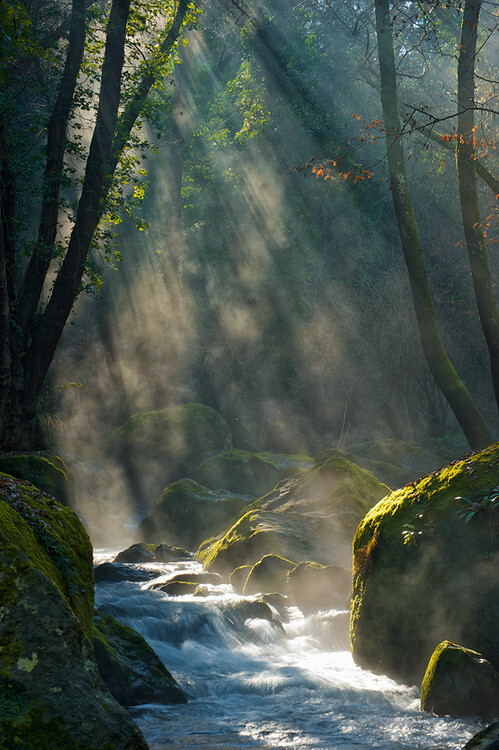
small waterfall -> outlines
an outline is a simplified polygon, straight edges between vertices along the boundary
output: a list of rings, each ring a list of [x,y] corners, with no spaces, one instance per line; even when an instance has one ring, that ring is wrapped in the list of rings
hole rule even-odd
[[[348,613],[332,610],[305,616],[295,607],[263,609],[255,602],[259,597],[241,597],[227,584],[203,586],[205,595],[170,596],[150,586],[184,572],[200,573],[202,569],[195,561],[143,565],[158,572],[153,581],[96,584],[96,605],[137,630],[145,637],[190,697],[189,703],[181,706],[142,706],[132,711],[153,750],[264,748],[275,750],[459,750],[477,730],[477,724],[470,720],[435,717],[419,711],[419,695],[417,689],[398,684],[388,678],[362,670],[353,663],[346,638]],[[112,559],[110,552],[101,551],[96,554],[96,562]]]

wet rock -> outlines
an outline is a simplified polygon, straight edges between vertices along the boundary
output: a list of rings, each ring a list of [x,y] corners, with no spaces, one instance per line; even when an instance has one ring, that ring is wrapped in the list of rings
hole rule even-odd
[[[349,596],[351,587],[352,571],[341,567],[332,565],[326,566],[306,560],[287,572],[287,583],[286,588],[292,601],[305,613],[316,611],[320,609],[346,609],[349,605]]]
[[[153,584],[152,589],[161,591],[171,596],[181,596],[189,594],[194,594],[199,584],[197,582],[189,581],[168,581],[162,584]]]
[[[155,543],[164,540],[173,543],[179,543],[190,549],[195,549],[206,536],[213,535],[225,530],[246,508],[250,500],[247,496],[237,496],[223,490],[215,491],[201,485],[191,479],[182,479],[168,486],[159,498],[151,512],[139,525],[136,536],[137,540],[144,540]]]
[[[160,590],[172,595],[180,595],[194,592],[196,587],[202,584],[218,584],[223,582],[223,577],[215,573],[204,572],[202,573],[184,573],[178,574],[172,577],[165,582],[160,582],[153,584],[150,588],[154,590]]]
[[[278,609],[285,607],[289,605],[289,597],[285,595],[276,592],[270,593],[262,594],[261,598],[265,603]]]
[[[267,452],[255,453],[238,449],[233,450],[214,456],[204,461],[198,469],[197,478],[200,483],[214,489],[224,489],[235,493],[251,495],[255,497],[260,497],[273,489],[282,480],[313,466],[313,459],[307,456],[280,454]]]
[[[100,675],[107,685],[114,698],[123,706],[134,706],[147,703],[157,703],[174,704],[187,702],[186,696],[159,658],[142,636],[133,629],[122,624],[111,616],[96,609],[94,616],[95,635],[94,644],[94,652]]]
[[[170,562],[191,558],[190,552],[182,548],[171,546],[165,543],[159,544],[135,543],[117,555],[114,562],[134,563],[153,562]]]
[[[354,541],[354,568],[351,619],[352,652],[356,662],[364,667],[413,684],[420,684],[431,655],[438,644],[447,639],[482,653],[497,671],[499,664],[499,541],[497,530],[499,471],[499,442],[484,450],[450,465],[389,495],[371,510],[359,525]]]
[[[130,581],[137,581],[137,582],[150,580],[161,574],[156,570],[149,570],[142,568],[138,568],[131,565],[106,562],[95,567],[94,572],[94,577],[95,583]]]
[[[49,498],[32,485],[0,475],[0,692],[2,707],[0,714],[0,738],[9,738],[10,746],[50,750],[55,746],[83,750],[93,747],[105,747],[111,750],[146,750],[147,746],[140,731],[126,710],[118,704],[100,678],[93,656],[93,582],[92,549],[89,539],[80,521],[70,509]]]
[[[253,566],[249,565],[245,565],[237,567],[233,570],[229,577],[229,581],[233,587],[236,592],[242,593],[248,576]]]
[[[430,660],[421,685],[421,709],[439,715],[470,716],[481,716],[490,719],[498,715],[499,709],[499,675],[488,661],[479,653],[452,643],[445,641],[437,646]]]
[[[254,564],[268,553],[298,562],[309,560],[348,567],[351,563],[351,542],[359,522],[373,505],[390,491],[368,472],[356,466],[342,457],[326,458],[321,464],[279,484],[273,491],[252,504],[249,510],[220,538],[208,540],[199,547],[196,556],[206,568],[228,573],[238,566]]]
[[[269,593],[273,592],[282,593],[286,588],[286,573],[294,567],[296,563],[276,555],[269,554],[265,556],[251,568],[244,586],[243,594],[251,594],[261,592],[265,592]]]
[[[114,431],[106,447],[113,458],[121,463],[136,498],[144,507],[149,508],[167,485],[185,476],[193,476],[200,463],[210,456],[230,449],[232,442],[230,430],[226,422],[217,411],[201,404],[191,403],[161,410],[134,414],[120,427]]]
[[[496,721],[478,733],[468,741],[463,750],[499,750],[499,721]]]

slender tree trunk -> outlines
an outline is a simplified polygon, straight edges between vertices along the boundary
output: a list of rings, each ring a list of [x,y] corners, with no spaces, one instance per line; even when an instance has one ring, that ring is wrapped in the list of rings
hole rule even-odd
[[[47,136],[46,161],[43,190],[43,196],[37,243],[28,264],[18,298],[17,311],[17,325],[27,333],[34,318],[50,263],[54,256],[54,248],[59,216],[59,198],[63,165],[66,148],[66,134],[78,76],[83,58],[85,38],[85,0],[73,0],[70,24],[70,34],[66,59],[57,99],[49,121]]]
[[[10,334],[10,302],[11,296],[9,292],[8,273],[8,256],[5,245],[5,230],[9,224],[4,211],[5,183],[3,165],[5,157],[3,132],[0,131],[0,434],[3,426],[3,418],[11,381]]]
[[[482,228],[475,171],[475,121],[474,114],[475,100],[474,96],[475,80],[474,71],[478,26],[482,0],[467,0],[464,9],[458,65],[458,116],[457,169],[462,217],[475,295],[480,321],[490,355],[491,372],[496,402],[499,409],[499,315],[494,294],[488,259],[486,243]]]
[[[387,152],[391,189],[401,242],[409,275],[412,297],[424,355],[437,384],[451,407],[471,447],[475,449],[481,448],[490,443],[491,439],[483,419],[447,356],[439,335],[414,211],[408,185],[400,133],[400,123],[396,85],[396,72],[389,12],[389,0],[375,0],[375,7],[381,87],[381,98],[386,134]]]

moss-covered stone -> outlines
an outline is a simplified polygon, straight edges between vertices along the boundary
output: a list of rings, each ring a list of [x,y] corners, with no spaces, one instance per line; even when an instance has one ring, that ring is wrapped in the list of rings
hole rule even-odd
[[[171,544],[180,544],[189,549],[196,549],[202,540],[208,535],[215,534],[227,528],[231,521],[235,520],[248,505],[250,499],[246,496],[238,496],[223,490],[215,491],[201,485],[191,479],[182,479],[167,486],[150,513],[139,525],[136,535],[137,540],[153,543],[165,541]]]
[[[107,445],[108,450],[122,463],[125,474],[131,485],[137,500],[150,509],[153,502],[168,484],[185,476],[194,476],[199,464],[208,457],[230,449],[232,445],[230,430],[226,422],[217,411],[201,404],[194,403],[153,411],[133,414],[123,425],[114,431]]]
[[[499,488],[499,443],[446,467],[389,495],[369,511],[359,526],[354,541],[354,572],[351,617],[351,641],[354,658],[361,665],[419,685],[433,650],[443,640],[449,639],[484,654],[497,670],[499,663],[499,547],[497,531],[498,502],[490,502]]]
[[[229,577],[229,582],[233,587],[236,592],[242,593],[247,578],[253,566],[251,565],[245,565],[237,567],[233,570]]]
[[[166,544],[157,544],[135,543],[118,554],[113,561],[116,563],[132,563],[155,562],[169,562],[186,559],[190,559],[190,554],[186,549],[171,546]]]
[[[75,496],[74,483],[67,467],[60,457],[49,454],[43,456],[38,454],[9,454],[0,456],[0,472],[21,479],[28,481],[43,491],[51,495],[64,504],[73,505]]]
[[[468,741],[463,750],[499,750],[499,721],[496,721],[478,733]]]
[[[267,452],[255,453],[238,449],[233,450],[217,455],[204,461],[200,466],[198,470],[197,478],[200,483],[214,489],[221,488],[232,492],[260,497],[272,490],[279,482],[286,478],[313,466],[313,459],[307,456],[279,454]]]
[[[243,590],[243,594],[266,593],[276,592],[279,593],[284,593],[286,586],[286,575],[288,571],[295,567],[295,563],[291,561],[273,554],[269,554],[253,565],[247,577]]]
[[[437,646],[430,660],[421,685],[421,709],[439,715],[472,716],[482,716],[489,719],[494,718],[499,710],[499,676],[490,663],[479,653],[452,643],[446,640]]]
[[[141,733],[125,710],[118,705],[100,679],[92,652],[93,628],[93,577],[91,545],[85,530],[73,512],[30,484],[0,474],[0,748],[51,750],[55,745],[76,750],[143,750],[147,747]]]
[[[289,595],[291,600],[305,613],[322,609],[347,609],[349,604],[349,597],[352,575],[351,571],[339,566],[331,565],[326,566],[310,561],[304,561],[288,572],[286,578],[286,591]]]
[[[148,703],[157,703],[174,704],[187,702],[186,696],[162,662],[144,638],[133,629],[122,624],[114,618],[97,609],[94,616],[95,632],[94,651],[100,674],[115,699],[124,706],[132,706]]]
[[[309,560],[348,567],[351,557],[351,542],[358,522],[379,499],[388,493],[388,488],[380,483],[368,472],[354,465],[343,457],[334,456],[297,476],[282,482],[269,494],[251,504],[247,512],[220,538],[208,540],[198,548],[196,556],[206,567],[229,573],[236,567],[246,564],[253,565],[267,554],[274,554],[298,562]]]

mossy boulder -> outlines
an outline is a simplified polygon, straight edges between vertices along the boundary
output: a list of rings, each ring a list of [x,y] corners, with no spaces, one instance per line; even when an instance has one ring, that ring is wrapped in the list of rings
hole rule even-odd
[[[73,750],[146,750],[147,746],[140,731],[126,711],[114,699],[100,678],[93,656],[93,584],[92,547],[83,526],[72,511],[32,485],[0,474],[0,737],[9,741],[7,748],[35,748],[39,750],[53,750],[55,745]]]
[[[295,563],[291,561],[273,554],[269,554],[253,565],[247,577],[243,590],[243,594],[266,593],[284,593],[286,586],[286,575],[288,571],[295,567]]]
[[[247,512],[220,538],[208,540],[198,548],[196,556],[205,566],[228,574],[236,567],[248,564],[253,565],[267,554],[274,554],[297,563],[306,560],[349,567],[351,557],[351,542],[359,521],[372,506],[388,492],[388,488],[368,472],[342,457],[328,458],[320,464],[280,483],[273,491],[251,504]]]
[[[185,549],[164,544],[135,543],[115,556],[114,563],[121,563],[169,562],[187,559],[191,557],[190,553]]]
[[[305,613],[322,609],[347,609],[349,605],[349,597],[352,575],[351,571],[340,566],[330,565],[325,566],[311,561],[305,561],[288,571],[286,578],[286,591],[289,595],[291,600]]]
[[[204,461],[198,469],[197,478],[200,483],[214,489],[222,488],[237,493],[260,497],[272,490],[279,482],[286,478],[311,467],[314,463],[312,458],[306,456],[279,454],[267,452],[255,453],[238,449],[234,449],[214,456]]]
[[[495,718],[499,713],[499,675],[488,661],[479,653],[452,643],[446,640],[437,646],[430,660],[421,685],[421,709],[439,715],[470,716],[481,716],[488,719]]]
[[[464,747],[463,750],[499,750],[499,721],[496,721],[472,737]]]
[[[94,653],[100,674],[116,701],[125,706],[133,706],[149,703],[175,704],[187,702],[186,696],[165,666],[144,638],[133,629],[120,623],[116,619],[97,609],[94,615]]]
[[[188,549],[195,549],[206,536],[217,534],[224,529],[243,512],[250,502],[250,498],[236,495],[224,490],[215,491],[201,485],[191,479],[183,479],[169,485],[161,495],[148,516],[141,521],[137,530],[136,539],[154,544],[165,540],[170,544],[180,544]]]
[[[232,442],[229,426],[217,411],[205,405],[192,403],[155,411],[133,414],[124,424],[115,430],[107,444],[107,448],[113,458],[120,462],[136,498],[144,507],[150,508],[154,501],[167,485],[185,476],[194,476],[199,464],[208,457],[230,449]]]
[[[0,456],[0,472],[21,479],[26,480],[41,490],[51,495],[64,504],[73,505],[75,496],[74,482],[67,467],[60,457],[54,455],[22,454],[9,454]]]
[[[245,565],[237,567],[233,570],[229,577],[229,582],[233,587],[236,592],[242,593],[247,578],[253,566],[251,565]]]
[[[374,671],[383,672],[409,683],[420,684],[431,654],[439,643],[448,639],[480,652],[498,669],[499,661],[499,553],[498,527],[499,442],[484,450],[450,465],[389,495],[369,511],[360,524],[354,539],[354,569],[351,617],[351,641],[353,656],[357,663]]]

